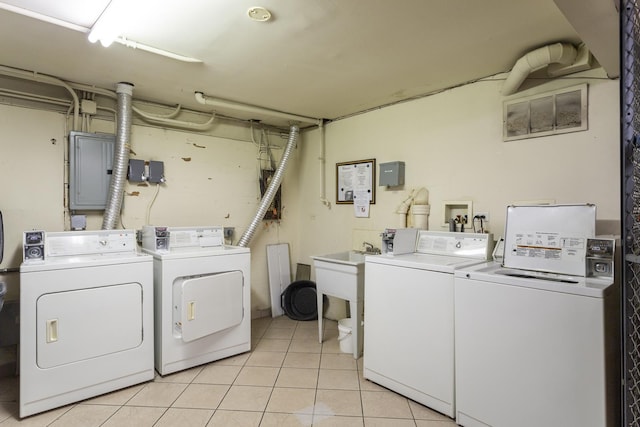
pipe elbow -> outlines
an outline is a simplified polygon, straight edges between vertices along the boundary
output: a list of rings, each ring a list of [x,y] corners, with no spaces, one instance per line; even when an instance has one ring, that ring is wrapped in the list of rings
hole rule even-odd
[[[572,45],[568,43],[557,43],[539,48],[528,53],[517,61],[503,85],[501,93],[506,96],[515,93],[520,86],[531,73],[539,70],[553,63],[559,63],[565,65],[574,63],[577,56],[577,49]]]
[[[564,65],[570,64],[575,61],[577,54],[577,50],[573,45],[566,43],[556,43],[535,50],[526,55],[525,58],[532,72],[543,68],[553,63],[560,63]]]
[[[516,92],[517,90],[527,77],[530,72],[530,68],[525,58],[520,58],[516,63],[512,69],[504,83],[501,91],[504,96],[510,95]]]
[[[204,96],[203,92],[196,91],[195,94],[195,100],[199,103],[205,105],[206,105],[206,100]]]
[[[555,54],[552,58],[552,63],[559,63],[565,65],[573,64],[576,60],[578,55],[578,49],[571,44],[567,43],[555,43]]]

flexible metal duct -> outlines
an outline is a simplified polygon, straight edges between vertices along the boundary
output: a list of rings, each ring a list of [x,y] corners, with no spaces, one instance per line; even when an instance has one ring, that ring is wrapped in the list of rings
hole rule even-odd
[[[130,140],[132,117],[132,97],[133,85],[129,83],[118,83],[116,87],[117,99],[117,123],[116,140],[114,150],[114,155],[113,168],[107,202],[103,219],[102,229],[107,230],[115,229],[121,208],[130,150]]]
[[[276,193],[279,186],[280,185],[292,151],[295,146],[299,130],[298,125],[292,125],[290,128],[289,139],[279,166],[274,176],[263,197],[260,205],[254,217],[246,231],[242,235],[237,245],[246,248],[252,239],[257,227],[264,216]]]
[[[553,63],[568,65],[573,63],[577,56],[577,50],[573,45],[566,43],[556,43],[551,45],[545,46],[532,51],[522,57],[517,61],[503,85],[502,94],[506,96],[515,93],[520,86],[529,75],[533,72],[541,69]]]

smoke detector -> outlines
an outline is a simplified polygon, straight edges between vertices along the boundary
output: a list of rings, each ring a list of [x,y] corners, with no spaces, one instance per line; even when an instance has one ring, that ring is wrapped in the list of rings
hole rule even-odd
[[[272,16],[270,12],[265,7],[255,6],[257,7],[252,7],[248,9],[247,13],[250,19],[260,22],[265,22],[270,20]]]

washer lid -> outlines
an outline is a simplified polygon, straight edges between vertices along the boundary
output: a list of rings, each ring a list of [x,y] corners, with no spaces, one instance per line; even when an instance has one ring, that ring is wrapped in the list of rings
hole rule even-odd
[[[415,253],[410,254],[396,255],[385,255],[366,256],[366,264],[371,263],[418,269],[426,270],[445,273],[452,274],[456,269],[484,262],[484,260],[451,256],[446,256]]]
[[[596,207],[590,203],[581,205],[546,205],[524,206],[507,206],[504,249],[504,263],[505,267],[582,276],[586,275],[586,258],[587,238],[595,237]]]
[[[594,277],[584,277],[553,273],[509,268],[501,266],[498,262],[489,262],[463,268],[455,271],[456,281],[467,279],[540,290],[592,297],[601,298],[613,288],[614,281],[610,278]]]

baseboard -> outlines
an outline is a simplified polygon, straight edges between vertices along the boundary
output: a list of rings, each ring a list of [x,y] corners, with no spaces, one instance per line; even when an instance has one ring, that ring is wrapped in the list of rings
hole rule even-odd
[[[269,308],[265,309],[260,309],[252,310],[251,314],[251,318],[254,319],[266,317],[271,317],[272,315],[271,310],[272,309]]]

